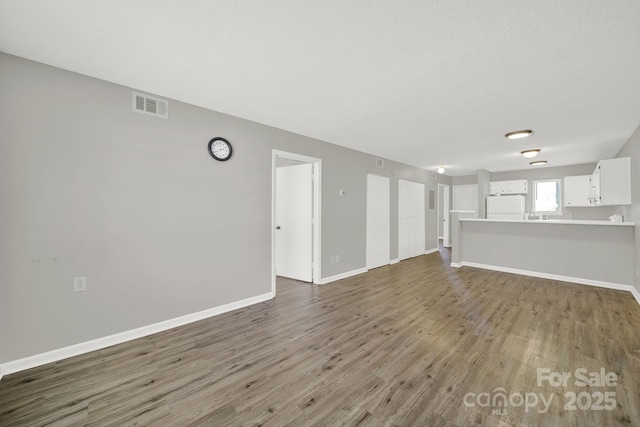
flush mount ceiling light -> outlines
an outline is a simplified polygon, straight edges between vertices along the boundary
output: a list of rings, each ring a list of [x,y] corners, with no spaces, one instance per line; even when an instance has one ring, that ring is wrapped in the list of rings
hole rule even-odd
[[[548,162],[545,160],[538,160],[540,161],[536,161],[530,162],[531,167],[532,166],[538,166],[546,164]]]
[[[521,155],[524,157],[529,159],[534,157],[538,155],[538,153],[542,150],[538,149],[532,149],[530,150],[526,150],[521,152]]]
[[[520,131],[515,131],[505,134],[506,139],[518,139],[527,137],[533,134],[533,130],[518,130]]]
[[[443,167],[439,167],[438,166],[437,171],[439,174],[443,174],[445,172],[445,168]]]

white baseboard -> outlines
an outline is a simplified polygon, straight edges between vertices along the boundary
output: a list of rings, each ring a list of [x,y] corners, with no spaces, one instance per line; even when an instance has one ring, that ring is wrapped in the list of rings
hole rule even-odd
[[[427,250],[423,253],[426,255],[436,252],[440,251],[439,250],[438,248],[435,248]]]
[[[348,272],[342,273],[332,276],[321,279],[320,284],[325,284],[350,277],[360,274],[365,273],[368,271],[366,268],[361,268],[359,269],[353,270]]]
[[[638,291],[638,289],[634,287],[633,286],[631,292],[634,297],[638,303],[639,305],[640,303],[640,291]]]
[[[499,266],[489,265],[478,263],[463,261],[459,263],[451,263],[451,266],[457,268],[464,266],[516,274],[547,279],[586,285],[610,289],[627,291],[631,293],[640,305],[640,294],[636,288],[632,285],[629,285],[582,278],[525,270]]]
[[[255,304],[274,298],[273,292],[264,294],[231,303],[146,326],[70,346],[40,354],[0,364],[0,380],[3,375],[7,375],[64,359],[94,351],[174,328]]]
[[[397,257],[396,259],[392,259],[390,262],[390,265],[396,264],[400,262],[400,261]]]

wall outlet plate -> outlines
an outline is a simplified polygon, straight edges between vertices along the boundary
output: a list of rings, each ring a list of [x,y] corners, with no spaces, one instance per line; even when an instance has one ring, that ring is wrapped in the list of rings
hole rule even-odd
[[[81,276],[79,277],[75,277],[73,283],[74,284],[73,288],[74,292],[79,292],[88,290],[87,289],[87,277],[85,276]]]

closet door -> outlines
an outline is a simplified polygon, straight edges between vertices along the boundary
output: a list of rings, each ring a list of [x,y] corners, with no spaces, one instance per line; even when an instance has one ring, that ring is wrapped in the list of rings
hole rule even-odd
[[[371,174],[367,174],[367,213],[366,236],[366,268],[370,269],[389,264],[390,260],[390,182],[389,178]]]
[[[401,260],[424,254],[425,250],[425,185],[421,183],[399,180],[399,198],[398,203],[399,209],[398,240],[398,258]]]

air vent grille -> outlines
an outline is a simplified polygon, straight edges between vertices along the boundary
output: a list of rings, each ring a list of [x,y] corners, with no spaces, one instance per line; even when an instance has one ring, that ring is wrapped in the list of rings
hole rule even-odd
[[[133,92],[133,111],[167,119],[168,117],[168,102],[169,101]]]

